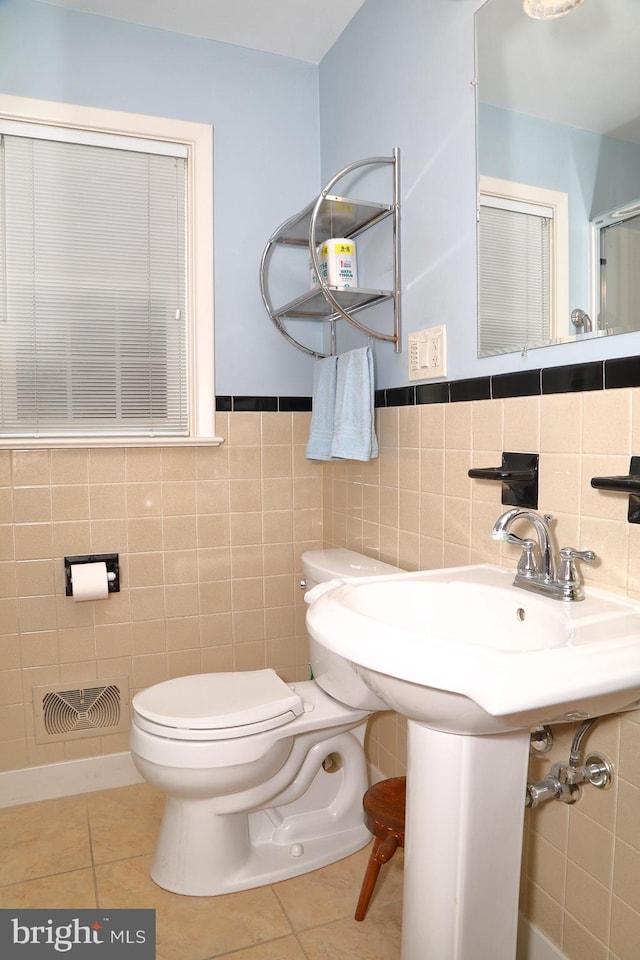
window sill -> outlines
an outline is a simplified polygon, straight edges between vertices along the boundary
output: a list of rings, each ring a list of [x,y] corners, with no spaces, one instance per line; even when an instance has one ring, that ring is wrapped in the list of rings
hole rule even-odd
[[[65,449],[151,447],[175,447],[218,446],[225,442],[224,438],[215,436],[209,437],[156,437],[152,438],[132,437],[113,437],[97,438],[93,437],[63,438],[20,438],[0,439],[0,450],[55,449]]]

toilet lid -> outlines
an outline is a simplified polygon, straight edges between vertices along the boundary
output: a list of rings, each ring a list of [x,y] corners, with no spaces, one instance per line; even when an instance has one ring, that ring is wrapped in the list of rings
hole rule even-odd
[[[283,725],[304,712],[302,699],[270,669],[253,671],[202,674],[176,678],[153,686],[137,693],[132,702],[134,712],[154,727],[164,728],[164,735],[169,737],[188,738],[200,739],[205,736],[225,738],[238,737]]]

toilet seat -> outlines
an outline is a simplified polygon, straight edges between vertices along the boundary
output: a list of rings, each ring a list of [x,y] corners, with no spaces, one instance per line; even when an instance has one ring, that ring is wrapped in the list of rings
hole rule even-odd
[[[291,721],[304,712],[304,705],[300,696],[270,669],[265,670],[201,674],[172,679],[143,690],[133,698],[132,705],[135,720],[139,727],[157,736],[169,739],[196,740],[222,740],[243,737],[279,727]]]

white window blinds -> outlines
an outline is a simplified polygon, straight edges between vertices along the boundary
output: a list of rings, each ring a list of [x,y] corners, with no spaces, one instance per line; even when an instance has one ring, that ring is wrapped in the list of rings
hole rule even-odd
[[[479,295],[478,352],[481,356],[538,345],[549,341],[552,315],[551,306],[551,211],[539,210],[527,212],[520,206],[481,198],[479,219]]]
[[[186,149],[144,141],[132,143],[125,138],[92,136],[90,143],[66,141],[46,130],[34,136],[0,134],[0,435],[6,437],[184,436],[189,430],[185,222]]]

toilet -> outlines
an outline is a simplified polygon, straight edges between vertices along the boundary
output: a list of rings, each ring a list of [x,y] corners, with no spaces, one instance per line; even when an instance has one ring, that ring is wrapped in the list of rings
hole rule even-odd
[[[165,808],[150,875],[158,885],[178,895],[211,896],[247,889],[296,876],[350,855],[371,839],[363,820],[361,799],[369,785],[363,744],[367,720],[373,710],[384,708],[373,694],[354,701],[357,707],[345,706],[312,680],[287,684],[272,670],[200,674],[176,678],[145,689],[133,697],[130,748],[133,761],[141,776],[166,794]],[[397,568],[345,549],[303,553],[304,590],[336,577],[369,576],[399,572]]]

